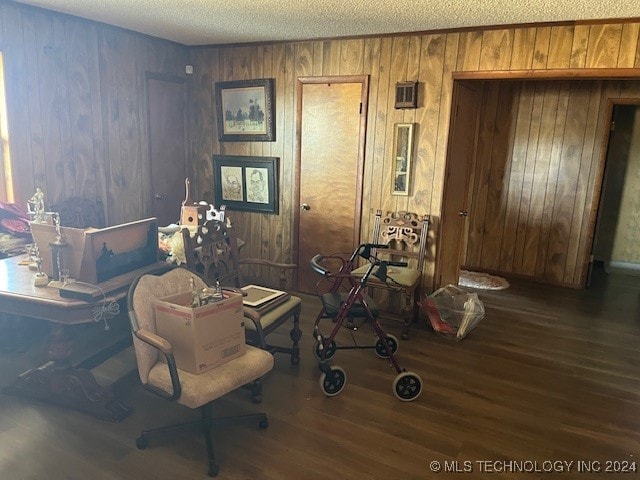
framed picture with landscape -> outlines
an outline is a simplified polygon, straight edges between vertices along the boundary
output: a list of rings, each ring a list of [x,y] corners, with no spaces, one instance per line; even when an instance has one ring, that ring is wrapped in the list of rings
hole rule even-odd
[[[225,205],[228,210],[247,211],[278,214],[279,206],[278,175],[278,157],[262,157],[244,156],[214,155],[213,159],[214,187],[214,200],[216,206]]]
[[[258,79],[254,80],[215,82],[215,101],[217,120],[218,137],[220,141],[275,141],[275,114],[274,79]]]

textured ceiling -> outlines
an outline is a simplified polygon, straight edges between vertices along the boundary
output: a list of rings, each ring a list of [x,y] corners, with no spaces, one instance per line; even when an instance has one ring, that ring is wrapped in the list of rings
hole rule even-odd
[[[107,23],[188,45],[219,44],[309,39],[434,30],[477,26],[633,17],[640,17],[640,0],[286,0],[34,0],[20,0],[20,2]]]

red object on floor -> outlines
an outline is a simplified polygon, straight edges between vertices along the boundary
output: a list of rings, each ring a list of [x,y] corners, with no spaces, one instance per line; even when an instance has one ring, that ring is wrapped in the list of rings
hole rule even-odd
[[[455,333],[452,327],[441,319],[440,313],[437,305],[434,299],[427,297],[420,303],[425,307],[427,311],[427,315],[430,323],[435,332],[442,333],[451,334]]]

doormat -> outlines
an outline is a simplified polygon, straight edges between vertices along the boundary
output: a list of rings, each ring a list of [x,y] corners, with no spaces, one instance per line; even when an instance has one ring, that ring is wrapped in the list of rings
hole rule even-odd
[[[500,290],[508,288],[509,284],[507,280],[501,277],[492,275],[486,273],[461,270],[459,280],[459,286],[478,289],[493,290]]]

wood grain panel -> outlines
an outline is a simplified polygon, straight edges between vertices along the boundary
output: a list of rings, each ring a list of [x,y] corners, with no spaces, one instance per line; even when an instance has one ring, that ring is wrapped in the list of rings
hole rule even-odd
[[[442,202],[442,196],[444,181],[444,173],[449,124],[450,120],[453,89],[453,84],[450,80],[456,68],[460,38],[459,34],[455,33],[450,33],[446,35],[446,43],[443,61],[443,69],[442,76],[443,80],[440,101],[440,114],[438,122],[438,132],[437,132],[435,165],[432,189],[432,211],[440,212]],[[437,232],[437,223],[433,231]],[[433,268],[433,265],[428,266]]]
[[[622,24],[597,24],[591,26],[589,40],[587,49],[586,68],[615,68],[617,63],[620,49],[620,41],[622,33]]]
[[[56,63],[55,59],[56,51],[54,32],[54,23],[52,18],[41,11],[37,11],[35,16],[37,36],[37,63],[39,79],[38,85],[39,89],[37,95],[40,99],[42,111],[42,133],[43,148],[46,148],[45,172],[47,189],[46,194],[50,201],[55,203],[60,199],[64,198],[64,191],[63,158],[61,144],[59,106],[57,92]]]
[[[536,34],[536,29],[532,27],[533,28],[522,28],[514,29],[512,53],[511,57],[510,68],[512,70],[523,70],[530,69],[532,65],[534,52],[531,46],[535,42]]]
[[[482,49],[482,43],[483,31],[471,31],[469,32],[463,32],[459,34],[459,37],[457,53],[457,62],[455,70],[470,71],[475,71],[479,69],[480,60],[480,56]]]
[[[375,136],[377,131],[376,124],[378,120],[378,102],[379,98],[378,93],[382,70],[380,62],[381,56],[381,39],[365,39],[365,62],[363,74],[369,74],[369,86],[367,120],[367,130],[369,133],[366,140],[369,145],[375,145],[376,140]],[[374,186],[378,184],[377,179],[374,179],[375,148],[366,148],[365,153],[364,174],[364,183],[362,193],[363,203],[367,205],[372,205],[376,201],[378,197],[374,198],[373,190]],[[373,215],[371,211],[362,211],[360,238],[364,241],[368,241],[372,239],[373,226]]]
[[[482,260],[482,245],[484,240],[487,202],[491,170],[491,151],[494,138],[493,132],[495,128],[495,123],[498,101],[498,85],[483,84],[482,100],[480,107],[480,115],[478,139],[477,144],[476,161],[472,175],[473,182],[471,207],[468,223],[468,231],[466,261],[465,266],[473,266],[480,267]]]
[[[26,75],[26,54],[23,39],[21,9],[12,4],[0,4],[2,16],[2,26],[4,37],[4,59],[5,81],[7,88],[6,96],[8,115],[10,119],[8,123],[11,146],[11,161],[13,172],[14,193],[16,200],[23,205],[32,196],[35,189],[33,164],[30,141],[31,129],[28,109],[23,107],[28,104],[28,93],[24,79]],[[47,188],[43,188],[46,194]]]
[[[518,215],[513,264],[513,271],[523,271],[524,251],[529,228],[535,225],[530,216],[534,185],[534,177],[537,161],[537,151],[539,144],[539,137],[541,125],[545,87],[544,83],[523,84],[521,92],[526,88],[527,92],[532,97],[531,114],[529,118],[528,135],[526,142],[526,158],[523,171],[521,195]],[[519,142],[517,136],[513,142]]]
[[[574,31],[571,55],[570,64],[570,68],[584,68],[586,64],[586,60],[590,29],[590,25],[578,25],[574,27]]]
[[[535,268],[540,244],[544,239],[541,234],[545,204],[545,198],[549,177],[550,160],[554,134],[555,120],[558,106],[559,86],[554,83],[544,83],[542,87],[543,102],[536,147],[535,165],[534,169],[528,222],[527,224],[521,271],[523,275],[531,277],[535,276]]]
[[[137,76],[136,37],[132,35],[121,36],[120,66],[116,75],[118,102],[120,138],[126,140],[120,144],[123,175],[122,186],[119,190],[119,198],[126,198],[123,208],[124,218],[136,217],[142,209],[143,200],[140,193],[142,170],[142,166],[140,134],[140,123],[138,103],[140,99],[136,87]]]
[[[333,41],[325,41],[323,44],[323,57],[322,76],[336,75],[340,75],[340,69],[341,41],[337,40]]]
[[[39,96],[39,83],[38,66],[37,61],[25,61],[25,76],[23,80],[26,84],[27,94],[28,101],[25,106],[33,120],[30,126],[30,138],[29,140],[32,160],[33,174],[33,180],[36,186],[42,187],[46,184],[46,176],[45,155],[43,142],[42,111]],[[26,11],[22,13],[22,23],[24,46],[25,52],[35,52],[37,48],[35,17],[34,11]],[[46,199],[51,201],[51,193],[48,193]]]
[[[68,20],[63,17],[54,17],[54,31],[56,47],[56,71],[59,105],[60,105],[59,114],[60,130],[62,146],[62,155],[61,173],[64,179],[64,196],[77,196],[73,160],[73,125],[71,121],[71,98],[74,93],[71,87],[68,75],[69,67],[68,51],[70,47],[67,40],[67,31],[70,27]]]
[[[388,186],[385,182],[385,174],[388,164],[386,157],[385,145],[393,140],[388,140],[388,126],[391,121],[387,117],[389,106],[389,98],[396,93],[390,88],[391,82],[390,77],[392,68],[391,64],[393,41],[391,37],[381,38],[379,68],[379,74],[377,78],[377,100],[374,105],[370,104],[368,109],[375,114],[375,122],[369,124],[369,131],[373,130],[373,137],[369,141],[367,150],[373,150],[373,162],[371,176],[369,180],[371,187],[371,199],[368,209],[363,208],[363,212],[369,212],[369,218],[379,209],[383,208],[381,203],[382,199],[389,194]],[[370,237],[373,231],[370,227],[364,238]],[[376,88],[375,83],[371,82],[370,89]]]
[[[541,235],[542,241],[540,244],[538,258],[536,266],[536,278],[547,279],[545,273],[549,259],[548,251],[549,249],[552,224],[554,220],[553,217],[554,206],[556,201],[556,187],[559,182],[559,178],[561,151],[561,146],[564,138],[570,88],[570,84],[566,82],[559,83],[558,103],[557,112],[554,124],[554,134],[552,143],[548,181],[546,188],[545,199],[541,229]]]
[[[549,53],[547,65],[547,68],[551,69],[558,68],[568,68],[570,63],[572,51],[574,31],[574,27],[570,26],[555,26],[551,28],[549,47]]]
[[[69,114],[73,133],[71,137],[73,149],[73,153],[69,159],[68,169],[74,180],[74,187],[67,194],[74,192],[89,192],[96,191],[95,162],[93,141],[92,114],[93,106],[88,72],[90,35],[89,26],[83,23],[78,23],[69,28],[67,36],[67,76],[69,80],[69,89],[75,93],[69,97]],[[130,178],[140,178],[141,172],[133,170]],[[131,197],[132,203],[137,200],[134,193]],[[140,212],[142,203],[140,198],[138,206]]]
[[[582,148],[584,141],[584,128],[587,117],[587,110],[589,103],[589,94],[581,84],[580,88],[572,87],[569,97],[565,129],[562,145],[558,182],[556,186],[556,194],[553,211],[552,224],[549,235],[549,245],[547,267],[545,271],[545,277],[556,283],[562,283],[567,265],[571,225],[573,218],[577,186],[576,179],[578,178]]]
[[[584,256],[579,254],[579,247],[582,240],[581,234],[583,222],[588,221],[589,211],[584,211],[587,207],[586,202],[591,169],[594,168],[594,145],[596,141],[596,131],[601,92],[599,87],[601,83],[588,82],[585,86],[585,91],[587,110],[583,126],[584,130],[580,155],[575,198],[573,207],[571,229],[568,237],[569,241],[567,253],[567,261],[564,274],[563,283],[574,284],[577,272],[581,270]]]
[[[312,65],[313,71],[312,76],[321,76],[322,74],[323,59],[324,53],[323,54],[324,48],[324,42],[318,41],[313,42],[313,56]]]
[[[532,65],[532,69],[547,69],[551,32],[551,27],[538,27],[536,30],[536,38],[534,46],[533,60]]]
[[[340,75],[357,75],[362,73],[364,57],[364,39],[350,39],[342,42],[340,52],[340,64],[339,71]]]
[[[513,29],[498,29],[496,30],[489,30],[483,32],[480,56],[479,70],[503,70],[508,69],[512,56],[512,50],[514,32]]]
[[[432,35],[424,37],[422,44],[422,54],[420,64],[420,78],[428,78],[424,85],[424,89],[421,93],[423,100],[423,108],[418,111],[416,122],[419,126],[414,149],[414,166],[413,205],[410,209],[422,215],[431,211],[433,184],[425,180],[434,178],[436,155],[436,138],[432,135],[438,126],[441,104],[440,99],[443,86],[444,52],[446,44],[446,35]]]
[[[194,187],[198,197],[210,203],[214,203],[212,157],[214,153],[214,138],[217,139],[216,116],[212,95],[214,82],[212,70],[217,69],[218,57],[218,49],[199,49],[192,52],[190,61],[194,66],[194,77],[191,107],[192,115],[190,120],[191,141],[193,145],[193,150],[190,155],[191,160],[190,164],[191,170],[190,174],[191,183]]]
[[[639,44],[640,24],[634,24],[630,23],[623,25],[620,41],[620,46],[617,64],[617,68],[634,68],[636,57],[635,52],[637,49]]]
[[[534,99],[529,92],[529,85],[524,84],[499,85],[498,98],[498,108],[496,114],[491,163],[491,174],[489,188],[488,214],[487,225],[494,221],[495,228],[486,228],[490,234],[483,242],[483,255],[486,268],[511,272],[513,268],[519,221],[520,207],[527,153],[527,143]]]
[[[270,145],[271,155],[280,158],[280,167],[279,178],[281,189],[281,198],[288,194],[293,194],[287,191],[292,189],[293,183],[289,184],[285,182],[286,176],[285,172],[290,171],[293,179],[295,176],[295,167],[293,163],[293,157],[288,157],[285,153],[285,135],[287,122],[293,122],[292,118],[285,118],[285,101],[287,89],[284,79],[284,72],[292,66],[288,64],[284,45],[273,45],[271,55],[271,72],[276,78],[275,88],[276,94],[276,140]],[[272,226],[270,232],[271,252],[268,258],[278,262],[287,262],[291,261],[293,237],[283,235],[285,214],[281,204],[281,215],[276,218],[271,217]]]
[[[497,84],[497,96],[498,102],[494,124],[490,161],[490,171],[487,206],[485,216],[485,229],[491,234],[484,239],[482,247],[482,265],[491,270],[500,269],[500,265],[506,265],[507,269],[511,270],[517,221],[517,204],[522,186],[522,166],[524,159],[521,153],[514,151],[516,145],[512,139],[519,134],[515,131],[519,126],[520,116],[527,116],[531,113],[528,108],[516,109],[520,86],[516,84]],[[507,181],[507,172],[511,172],[514,181]],[[506,200],[507,208],[502,208]]]

